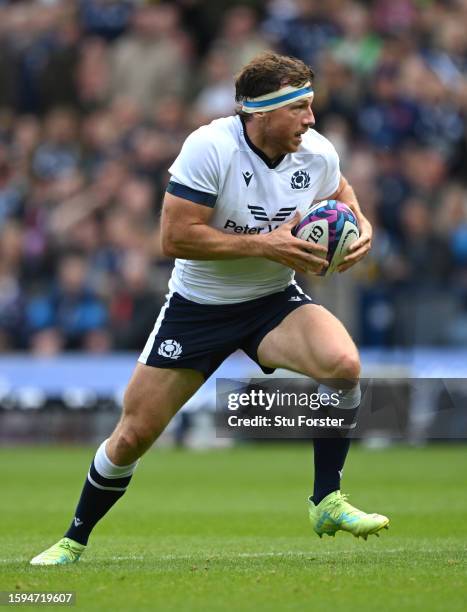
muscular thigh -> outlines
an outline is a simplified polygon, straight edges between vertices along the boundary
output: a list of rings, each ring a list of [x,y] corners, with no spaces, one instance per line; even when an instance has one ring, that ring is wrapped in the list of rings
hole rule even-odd
[[[355,380],[359,375],[359,360],[357,348],[344,326],[335,316],[323,307],[315,304],[309,304],[298,308],[286,316],[282,322],[265,336],[258,347],[258,357],[261,364],[268,367],[289,369],[323,381],[333,378]]]
[[[149,366],[138,362],[127,388],[124,399],[123,417],[135,418],[141,423],[145,423],[151,428],[159,424],[165,426],[174,415],[190,398],[204,382],[204,378],[201,373],[190,369],[168,369]]]
[[[172,417],[195,392],[204,381],[204,377],[197,371],[186,369],[169,369],[157,368],[138,363],[127,388],[124,399],[123,414],[117,426],[107,442],[106,451],[110,460],[117,465],[127,465],[135,461],[146,451],[165,428]]]

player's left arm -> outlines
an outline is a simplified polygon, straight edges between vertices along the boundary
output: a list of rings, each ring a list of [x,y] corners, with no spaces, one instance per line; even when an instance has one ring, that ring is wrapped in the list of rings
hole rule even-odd
[[[344,259],[342,263],[338,268],[338,272],[343,272],[365,257],[371,248],[372,240],[372,226],[361,210],[355,193],[352,187],[343,175],[341,175],[338,190],[326,199],[333,199],[341,201],[349,206],[356,216],[359,228],[360,234],[359,238],[349,247],[349,253]]]

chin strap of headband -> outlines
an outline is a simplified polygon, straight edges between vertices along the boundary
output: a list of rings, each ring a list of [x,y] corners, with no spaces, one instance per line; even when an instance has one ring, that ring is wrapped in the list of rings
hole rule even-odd
[[[313,90],[309,81],[303,85],[299,87],[291,86],[286,86],[276,91],[254,98],[247,98],[242,103],[242,111],[248,113],[271,111],[282,107],[299,100],[313,96]]]

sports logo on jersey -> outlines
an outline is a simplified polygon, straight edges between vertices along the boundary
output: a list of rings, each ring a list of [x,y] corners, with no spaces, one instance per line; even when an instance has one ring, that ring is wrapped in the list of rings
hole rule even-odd
[[[176,341],[172,339],[167,339],[161,343],[158,349],[158,353],[160,356],[172,359],[178,359],[182,352],[182,346]]]
[[[306,171],[302,170],[298,170],[292,175],[291,180],[291,188],[296,190],[301,189],[306,189],[310,184],[310,175]]]
[[[259,221],[274,222],[283,222],[290,215],[296,210],[296,206],[292,207],[284,207],[279,210],[272,219],[269,219],[264,208],[259,205],[248,205],[248,208],[253,216],[255,220]]]
[[[244,171],[246,172],[242,172],[247,188],[248,187],[253,176],[253,173],[249,171]]]

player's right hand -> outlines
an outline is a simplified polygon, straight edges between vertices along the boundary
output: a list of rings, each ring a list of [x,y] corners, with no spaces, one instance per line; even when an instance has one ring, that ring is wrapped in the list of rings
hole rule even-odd
[[[300,215],[297,211],[294,217],[291,221],[283,224],[270,233],[264,236],[264,256],[268,259],[275,261],[291,268],[298,272],[304,273],[319,274],[324,271],[329,265],[326,259],[327,250],[323,246],[314,244],[298,238],[292,235],[292,230],[300,222]]]

